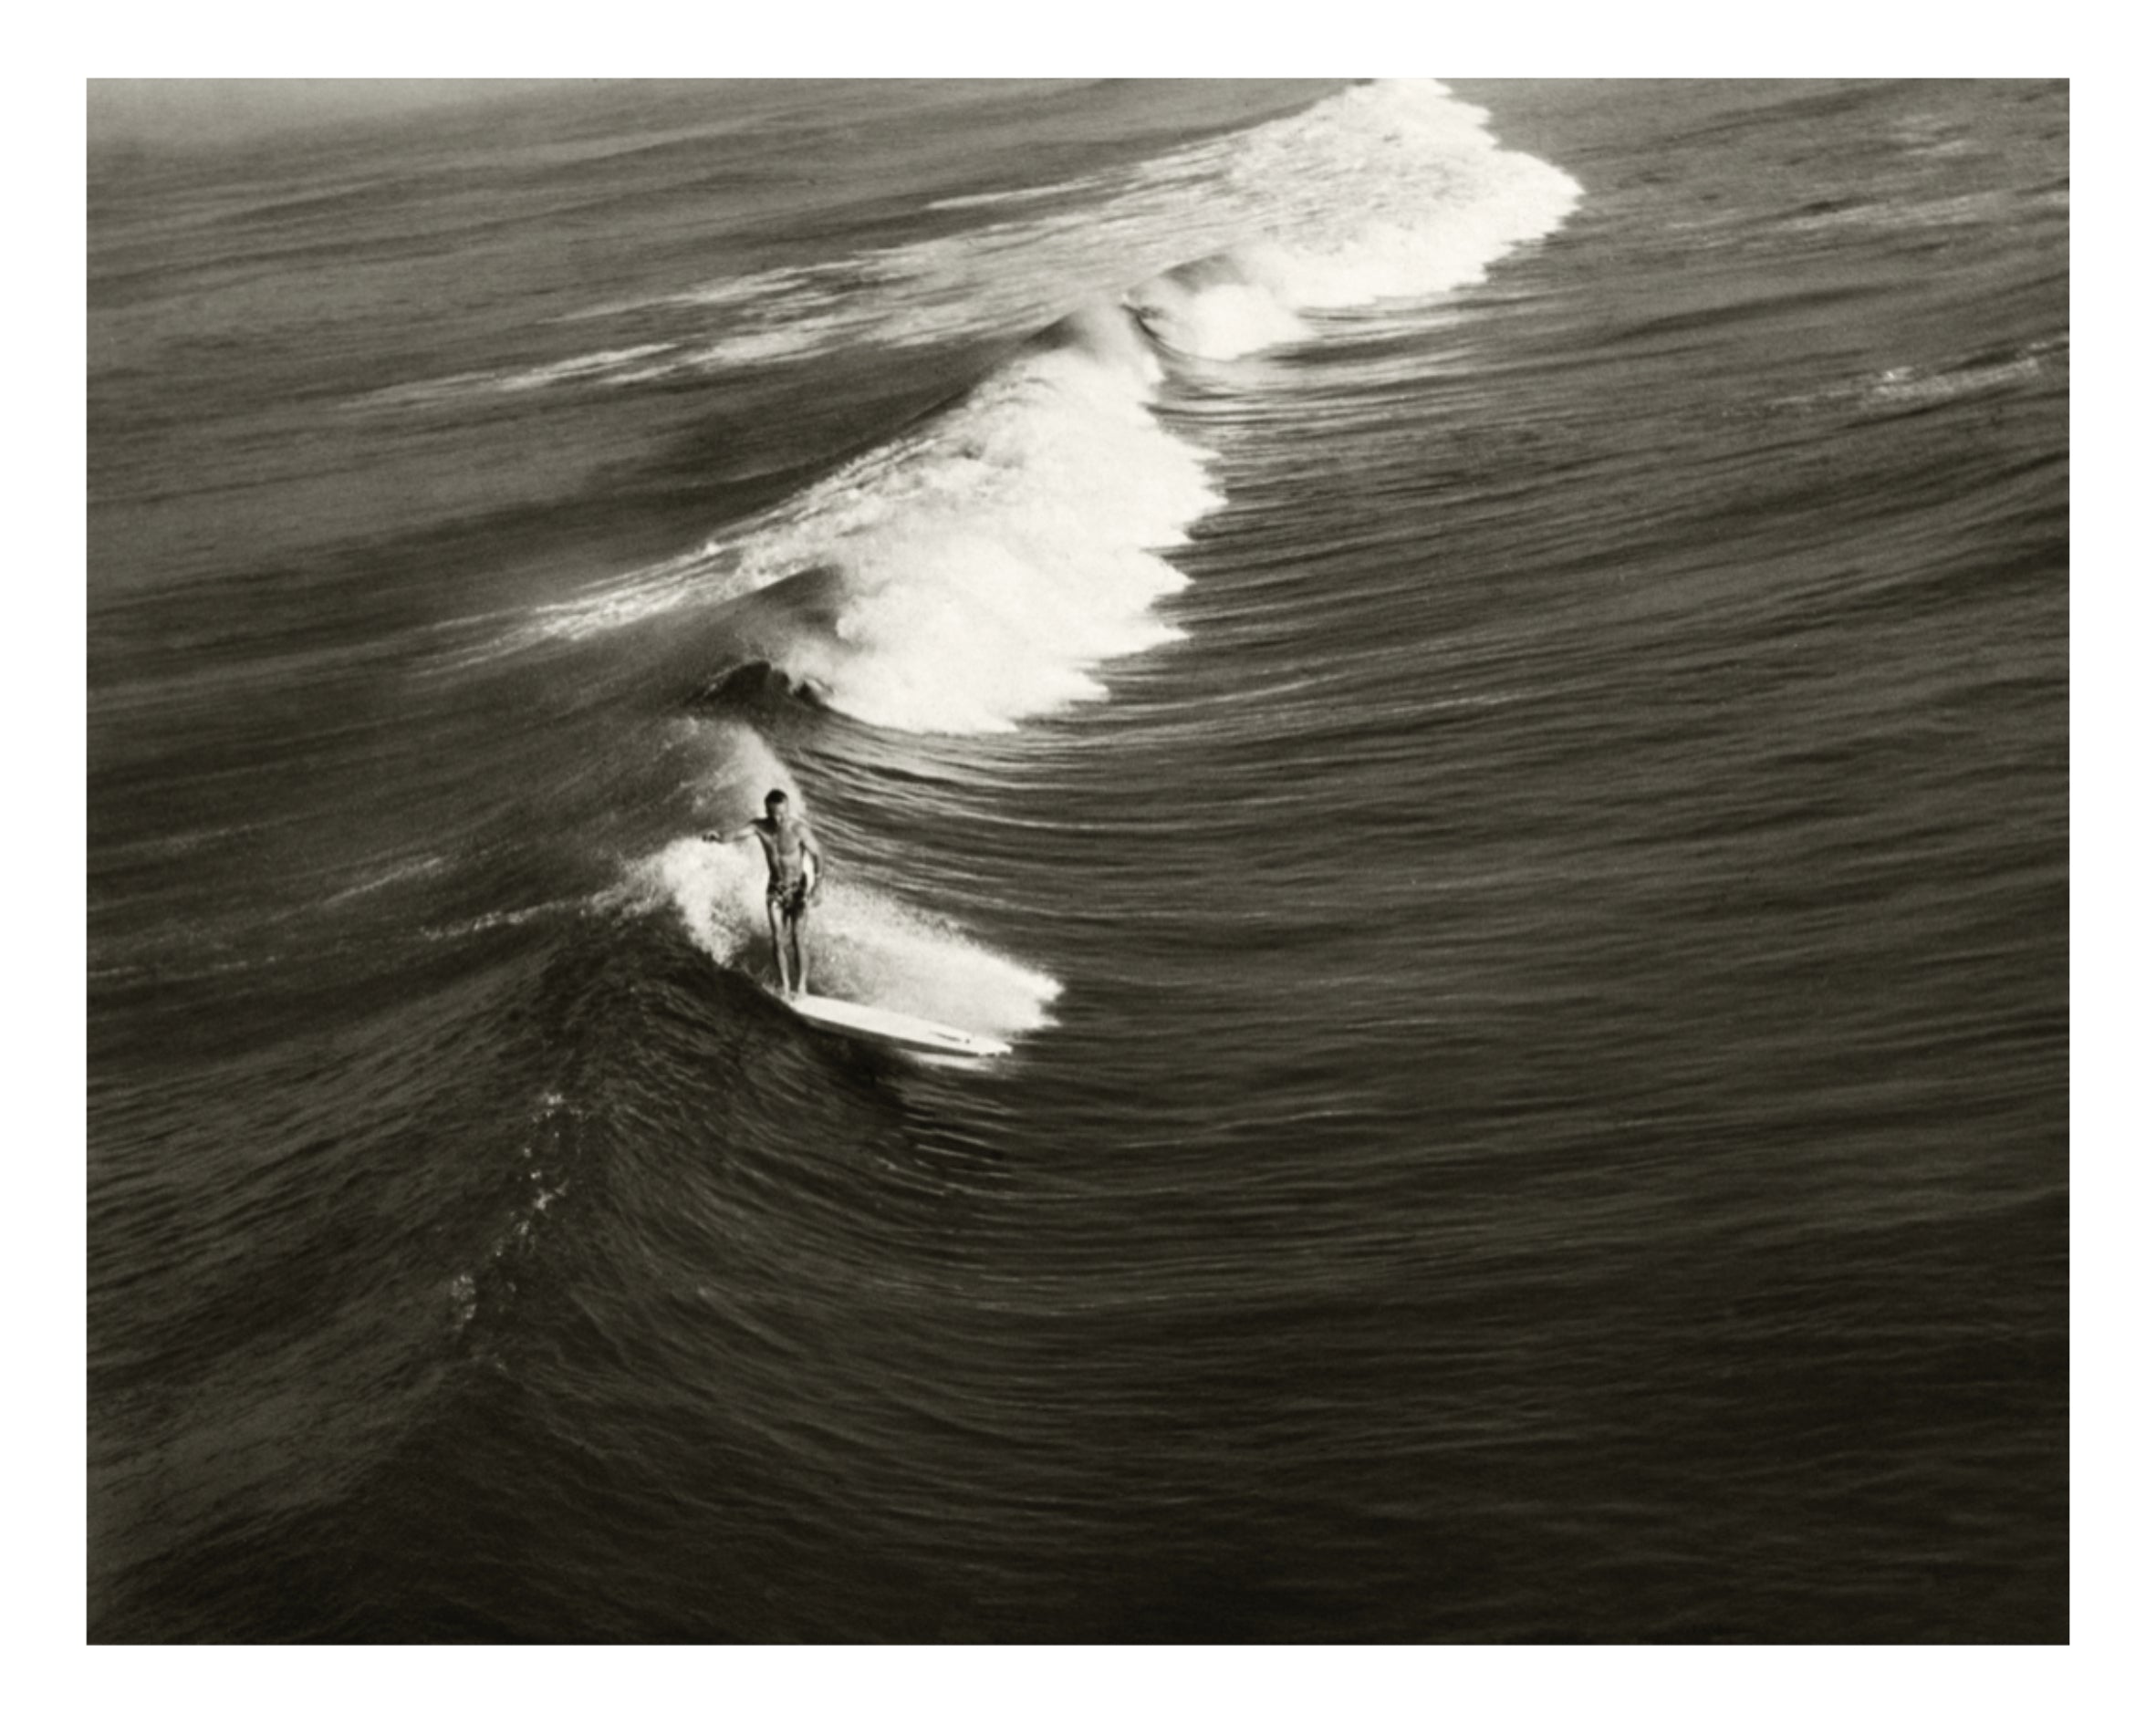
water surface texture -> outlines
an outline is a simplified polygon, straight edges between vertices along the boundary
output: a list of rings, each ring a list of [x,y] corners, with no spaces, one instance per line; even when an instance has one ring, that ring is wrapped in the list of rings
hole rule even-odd
[[[2068,98],[2046,84],[896,85],[582,86],[187,148],[93,151],[89,203],[89,1622],[92,1639],[2063,1640],[2067,1627]],[[814,1033],[771,1000],[759,865],[695,835],[747,819],[777,785],[817,823],[833,870],[811,931],[818,988],[1013,1042],[984,1069],[923,1064]]]

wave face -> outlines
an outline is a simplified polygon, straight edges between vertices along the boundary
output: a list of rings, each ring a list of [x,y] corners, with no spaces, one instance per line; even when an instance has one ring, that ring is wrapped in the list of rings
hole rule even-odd
[[[2068,90],[2024,83],[1006,84],[574,84],[236,142],[92,150],[89,164],[88,1625],[98,1641],[2035,1641],[2067,1634]],[[776,786],[810,814],[832,867],[807,935],[817,987],[1012,1043],[982,1070],[913,1061],[815,1031],[776,1001],[760,866],[736,829]]]

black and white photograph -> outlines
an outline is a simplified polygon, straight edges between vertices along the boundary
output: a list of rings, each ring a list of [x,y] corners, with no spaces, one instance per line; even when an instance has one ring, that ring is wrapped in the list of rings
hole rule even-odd
[[[1453,78],[1434,33],[1391,78],[101,78],[86,84],[86,1637],[94,1646],[2066,1646],[2069,1588],[2069,84],[2064,77]]]

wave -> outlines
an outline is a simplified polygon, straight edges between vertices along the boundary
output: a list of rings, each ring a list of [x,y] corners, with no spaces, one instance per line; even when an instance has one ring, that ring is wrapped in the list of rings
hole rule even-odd
[[[887,729],[949,732],[995,732],[1104,693],[1102,664],[1179,637],[1153,606],[1185,582],[1165,556],[1223,497],[1209,477],[1212,455],[1151,411],[1172,368],[1312,338],[1311,317],[1460,287],[1519,244],[1555,229],[1576,204],[1579,187],[1547,163],[1499,148],[1482,112],[1424,83],[1356,87],[1290,118],[1161,158],[1099,207],[882,251],[831,268],[904,287],[904,312],[857,310],[849,321],[896,341],[937,326],[976,278],[1003,281],[1002,294],[1039,296],[1049,282],[1103,275],[1102,254],[1162,262],[1134,283],[1086,297],[953,404],[731,534],[526,618],[507,644],[589,636],[688,606],[724,607],[739,662],[766,661],[838,711]],[[780,299],[806,291],[811,327],[833,324],[830,283],[797,269],[769,278]],[[1226,242],[1177,262],[1161,254],[1195,236]],[[699,290],[745,305],[738,284]]]
[[[689,609],[726,645],[713,684],[755,665],[852,719],[901,732],[994,732],[1107,693],[1102,666],[1180,637],[1156,607],[1187,582],[1168,557],[1222,498],[1211,452],[1158,412],[1166,386],[1193,367],[1233,388],[1239,374],[1218,369],[1258,349],[1320,338],[1328,315],[1463,286],[1517,244],[1555,229],[1577,203],[1578,186],[1553,167],[1498,148],[1482,114],[1432,84],[1359,87],[1294,117],[1163,157],[1088,209],[1043,212],[967,234],[695,292],[731,320],[723,340],[767,357],[840,338],[904,344],[1034,306],[1037,332],[956,400],[707,544],[526,615],[498,643],[503,650],[600,635]],[[825,896],[812,934],[817,989],[1008,1039],[1047,1023],[1057,981],[842,875]],[[714,846],[687,836],[631,863],[618,893],[630,907],[671,906],[692,940],[719,964],[746,971],[769,963],[761,858],[751,845]],[[720,720],[698,804],[706,824],[738,825],[776,784],[807,807],[800,787],[752,725]],[[670,365],[675,354],[622,356],[624,366]]]

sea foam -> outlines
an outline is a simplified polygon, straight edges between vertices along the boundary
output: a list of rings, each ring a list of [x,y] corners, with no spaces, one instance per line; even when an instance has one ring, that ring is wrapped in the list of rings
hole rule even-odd
[[[743,547],[741,572],[756,586],[801,567],[827,571],[817,605],[783,638],[768,642],[772,661],[847,713],[891,728],[955,732],[1006,729],[1026,718],[1103,693],[1092,671],[1101,662],[1177,637],[1151,607],[1185,580],[1160,554],[1218,502],[1203,450],[1169,431],[1145,407],[1160,374],[1157,359],[1122,312],[1101,306],[1056,327],[952,410],[807,492]]]

